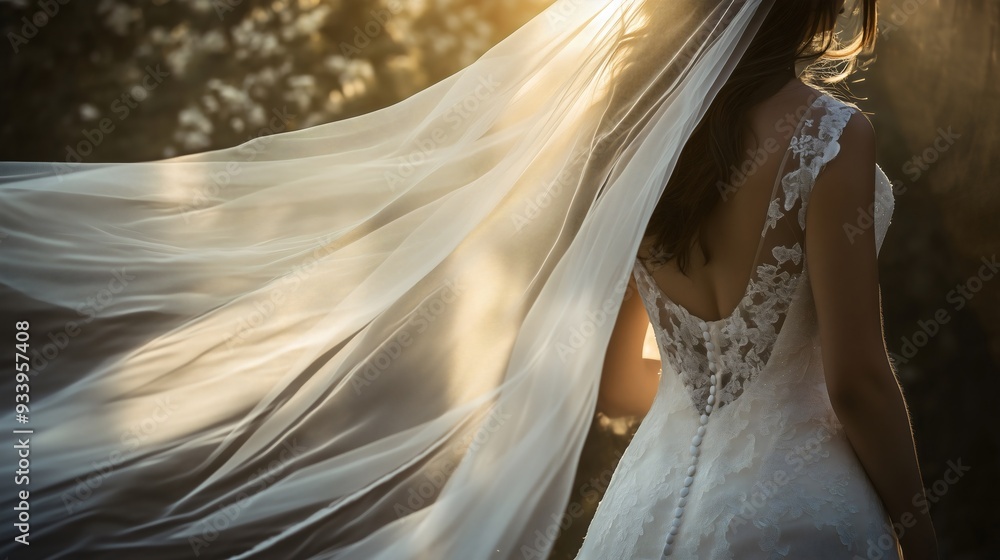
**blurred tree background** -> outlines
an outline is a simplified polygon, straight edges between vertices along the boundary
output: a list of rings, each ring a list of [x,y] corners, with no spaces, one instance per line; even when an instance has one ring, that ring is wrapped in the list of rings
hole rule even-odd
[[[272,115],[283,115],[282,129],[297,129],[366,113],[400,101],[464,67],[549,4],[550,0],[115,0],[46,2],[50,15],[37,0],[0,0],[0,20],[8,51],[0,59],[5,86],[0,89],[0,160],[65,161],[142,161],[231,146],[274,131]],[[879,131],[879,163],[896,183],[897,210],[880,258],[887,342],[911,409],[921,462],[944,559],[1000,558],[1000,545],[992,537],[999,492],[991,477],[1000,471],[1000,438],[993,401],[1000,393],[1000,279],[981,273],[984,263],[996,258],[1000,244],[998,178],[1000,174],[1000,0],[882,0],[878,58],[850,89]],[[551,558],[574,558],[597,502],[640,419],[609,420],[597,415],[583,454],[569,505],[582,507],[583,516],[568,516]],[[956,462],[970,469],[956,481],[948,472]]]

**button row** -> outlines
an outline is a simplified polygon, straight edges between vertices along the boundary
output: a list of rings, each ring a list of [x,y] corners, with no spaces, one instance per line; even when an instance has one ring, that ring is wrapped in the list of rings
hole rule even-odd
[[[692,457],[683,486],[679,492],[680,497],[666,540],[666,544],[663,550],[662,558],[668,557],[672,552],[672,547],[678,533],[690,490],[697,472],[698,458],[700,454],[700,446],[706,432],[706,426],[716,399],[717,383],[716,346],[711,340],[711,333],[706,322],[702,321],[698,324],[703,332],[703,338],[705,342],[707,360],[709,364],[710,380],[709,397],[700,418],[700,423],[696,433],[691,440],[690,453]]]

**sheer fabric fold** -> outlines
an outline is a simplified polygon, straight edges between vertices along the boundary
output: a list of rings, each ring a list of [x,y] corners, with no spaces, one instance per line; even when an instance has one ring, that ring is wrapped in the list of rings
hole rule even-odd
[[[99,556],[144,557],[401,559],[406,558],[545,558],[555,539],[596,402],[603,356],[643,231],[686,140],[737,62],[772,3],[768,0],[560,0],[464,70],[396,105],[363,116],[263,138],[226,149],[147,163],[66,165],[17,162],[0,163],[0,283],[5,325],[30,322],[30,419],[21,425],[8,407],[5,424],[33,430],[30,487],[6,482],[3,507],[13,508],[17,490],[31,491],[31,552],[49,558]],[[11,535],[2,552],[14,552]]]

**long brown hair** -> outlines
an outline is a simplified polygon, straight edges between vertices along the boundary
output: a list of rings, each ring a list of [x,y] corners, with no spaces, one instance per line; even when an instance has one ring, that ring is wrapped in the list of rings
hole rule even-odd
[[[845,7],[858,27],[851,40],[841,40],[835,32],[841,3],[837,0],[777,0],[729,79],[719,92],[685,146],[647,227],[645,236],[654,236],[655,253],[666,259],[676,258],[680,271],[686,274],[695,238],[701,237],[706,219],[723,195],[719,185],[729,184],[733,170],[745,160],[745,133],[749,130],[748,113],[754,106],[772,96],[793,77],[795,64],[806,63],[808,68],[799,78],[816,88],[841,82],[858,67],[860,54],[872,52],[877,34],[876,0],[847,0],[852,6]],[[700,244],[706,263],[710,258],[708,251]]]

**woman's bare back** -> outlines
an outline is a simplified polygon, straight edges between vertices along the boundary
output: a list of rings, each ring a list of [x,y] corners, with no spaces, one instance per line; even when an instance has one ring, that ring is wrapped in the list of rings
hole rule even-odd
[[[753,134],[748,134],[746,142],[749,152],[746,160],[728,183],[716,185],[722,198],[707,218],[704,243],[711,255],[710,261],[705,264],[698,239],[694,241],[687,276],[679,271],[675,258],[657,266],[648,267],[664,294],[691,314],[706,321],[716,321],[731,315],[743,297],[750,281],[773,190],[795,131],[813,102],[822,94],[795,78],[772,97],[750,110],[748,115]],[[651,256],[652,241],[650,237],[643,240],[637,256],[645,259]],[[770,235],[786,235],[785,246],[802,240],[792,231],[776,231]]]

